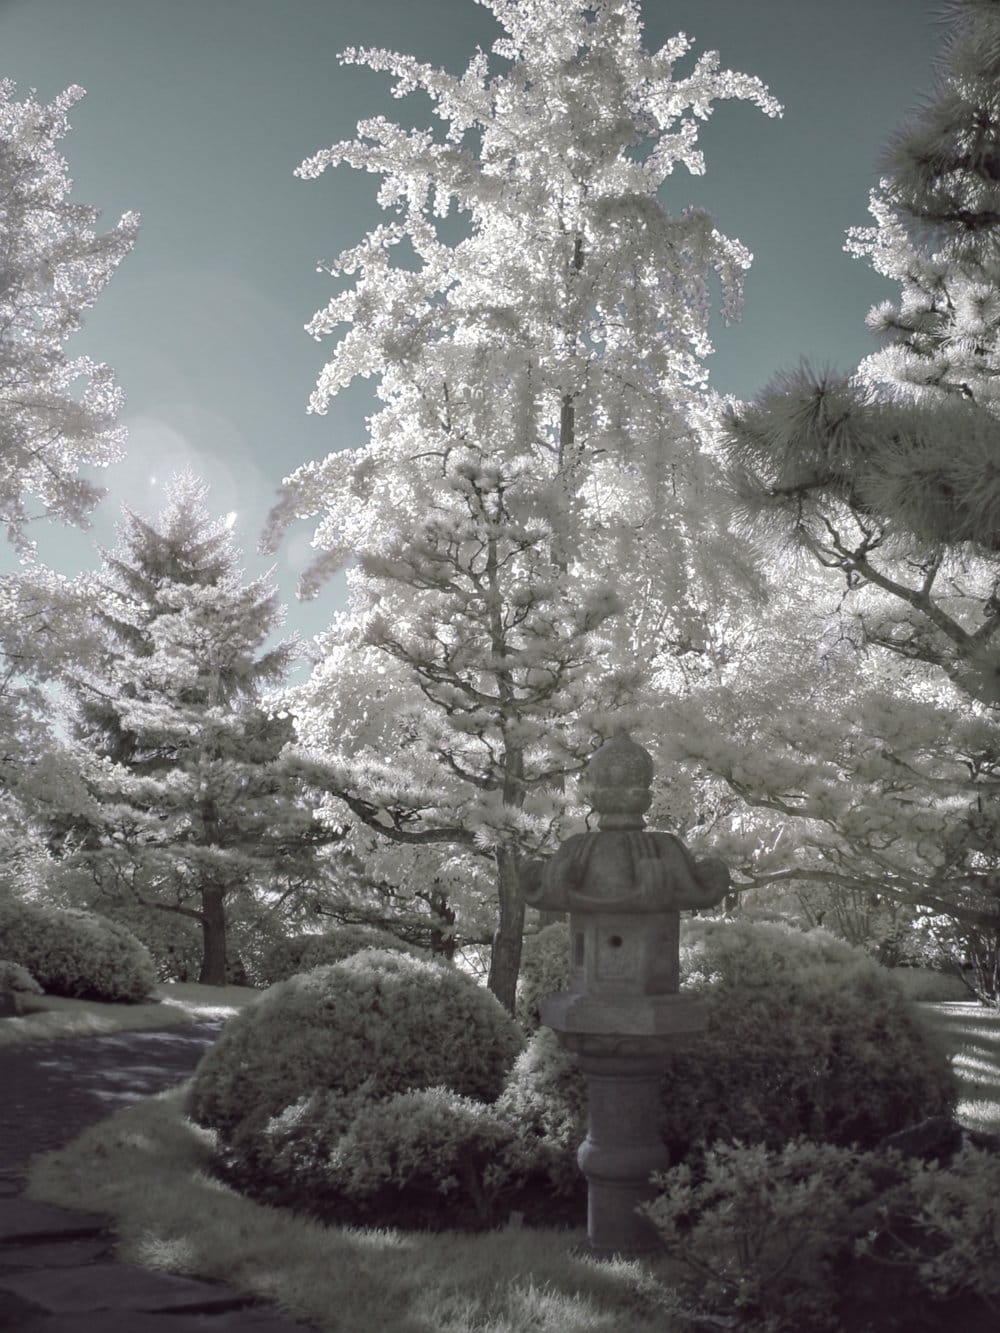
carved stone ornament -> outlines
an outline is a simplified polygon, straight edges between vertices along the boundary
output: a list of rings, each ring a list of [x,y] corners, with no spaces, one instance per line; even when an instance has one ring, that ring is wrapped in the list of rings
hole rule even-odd
[[[643,815],[651,803],[652,759],[646,750],[618,732],[592,756],[581,784],[600,817],[600,831],[575,834],[565,840],[549,861],[527,863],[522,878],[527,905],[547,911],[622,911],[642,913],[708,908],[720,903],[730,888],[730,874],[723,861],[713,857],[695,859],[680,839],[671,834],[644,830]]]

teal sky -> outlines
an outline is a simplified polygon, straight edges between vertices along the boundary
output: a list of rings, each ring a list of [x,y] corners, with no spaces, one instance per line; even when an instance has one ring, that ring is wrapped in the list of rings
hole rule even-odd
[[[384,76],[337,64],[336,53],[348,45],[385,45],[457,71],[500,33],[490,12],[465,0],[0,0],[0,73],[47,100],[74,82],[87,89],[64,144],[78,200],[100,206],[106,227],[128,208],[142,213],[142,233],[69,348],[111,364],[127,394],[128,458],[99,475],[109,492],[88,533],[41,523],[33,529],[41,558],[65,574],[97,566],[96,542],[113,547],[121,503],[154,514],[171,471],[188,463],[211,484],[209,504],[217,514],[236,512],[234,531],[250,577],[272,565],[289,612],[286,631],[316,634],[343,603],[343,584],[335,581],[310,604],[295,600],[296,574],[308,560],[309,526],[292,529],[274,558],[255,554],[260,530],[281,479],[302,462],[364,441],[364,418],[375,406],[370,384],[360,383],[334,400],[326,417],[307,416],[306,399],[333,345],[314,343],[302,326],[330,295],[330,280],[315,271],[377,222],[376,179],[343,167],[307,183],[291,174],[305,156],[353,133],[357,119],[377,114],[429,125],[429,104],[417,96],[394,102]],[[863,323],[869,305],[892,294],[892,287],[842,250],[845,229],[868,221],[867,198],[888,136],[932,88],[932,64],[942,36],[934,0],[643,0],[647,47],[655,48],[679,30],[696,39],[696,50],[718,49],[724,66],[760,76],[786,107],[783,120],[770,120],[748,105],[721,102],[701,135],[708,174],[694,179],[679,169],[661,196],[672,214],[693,203],[709,208],[722,231],[743,241],[754,254],[742,324],[717,330],[710,382],[721,391],[749,397],[777,371],[801,359],[849,370],[875,346]]]

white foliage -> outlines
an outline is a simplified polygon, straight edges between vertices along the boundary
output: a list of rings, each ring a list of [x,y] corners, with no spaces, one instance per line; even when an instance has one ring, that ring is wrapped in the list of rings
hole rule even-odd
[[[68,132],[68,111],[83,95],[83,90],[72,86],[46,106],[30,97],[16,102],[14,84],[0,79],[0,235],[2,239],[0,313],[0,507],[10,540],[23,552],[34,549],[23,530],[30,516],[25,497],[33,496],[50,515],[85,527],[90,509],[103,492],[78,474],[79,465],[103,466],[120,457],[124,433],[115,422],[123,399],[109,367],[84,357],[68,359],[64,346],[135,240],[139,216],[127,212],[112,231],[100,237],[94,230],[99,210],[69,200],[71,182],[57,143]]]

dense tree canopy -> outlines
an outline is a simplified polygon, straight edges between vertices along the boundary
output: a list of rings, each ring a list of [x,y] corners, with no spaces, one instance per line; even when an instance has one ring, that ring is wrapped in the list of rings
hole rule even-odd
[[[657,640],[683,634],[697,612],[695,547],[723,577],[739,563],[714,520],[698,438],[712,277],[721,281],[725,315],[735,317],[749,253],[696,208],[671,216],[659,198],[676,165],[702,172],[697,126],[719,98],[748,98],[772,116],[781,110],[757,79],[721,70],[714,52],[678,73],[691,42],[679,35],[656,53],[645,52],[635,0],[495,0],[490,7],[506,33],[459,77],[385,51],[346,51],[341,59],[393,74],[396,95],[423,90],[446,128],[443,137],[373,118],[359,123],[358,138],[317,154],[299,169],[307,178],[341,162],[383,177],[378,200],[394,216],[329,268],[333,277],[357,276],[308,326],[317,339],[349,324],[312,397],[314,412],[358,375],[377,376],[380,403],[366,446],[341,450],[291,476],[274,521],[322,514],[307,588],[348,563],[351,604],[322,642],[323,659],[293,704],[312,758],[325,764],[328,791],[389,844],[457,850],[466,876],[491,875],[500,910],[489,985],[512,1007],[524,916],[518,873],[520,856],[550,847],[567,812],[563,783],[611,726],[611,713],[637,702]]]
[[[850,231],[848,248],[900,283],[900,298],[876,307],[869,319],[884,343],[849,379],[816,378],[806,369],[780,376],[753,403],[733,406],[724,423],[724,439],[745,533],[771,540],[784,561],[776,578],[788,587],[810,566],[840,579],[839,603],[829,596],[811,661],[789,650],[784,670],[750,668],[721,710],[716,739],[689,733],[688,755],[709,759],[746,799],[792,817],[785,827],[799,860],[781,873],[858,885],[949,916],[961,933],[988,932],[997,956],[997,872],[1000,868],[1000,736],[996,723],[1000,695],[1000,420],[997,409],[997,333],[1000,328],[1000,4],[966,0],[957,5],[933,98],[893,142],[886,176],[871,198],[875,225]],[[764,700],[791,699],[794,707],[751,708],[755,689]],[[980,982],[997,994],[999,973]]]

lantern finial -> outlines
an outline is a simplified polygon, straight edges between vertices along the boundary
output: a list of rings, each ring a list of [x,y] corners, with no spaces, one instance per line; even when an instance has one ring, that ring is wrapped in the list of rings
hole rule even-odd
[[[602,831],[613,830],[642,829],[644,824],[643,816],[652,802],[651,786],[654,770],[653,761],[647,750],[630,739],[626,728],[618,727],[610,740],[601,745],[589,761],[580,785],[599,816],[599,826]]]

